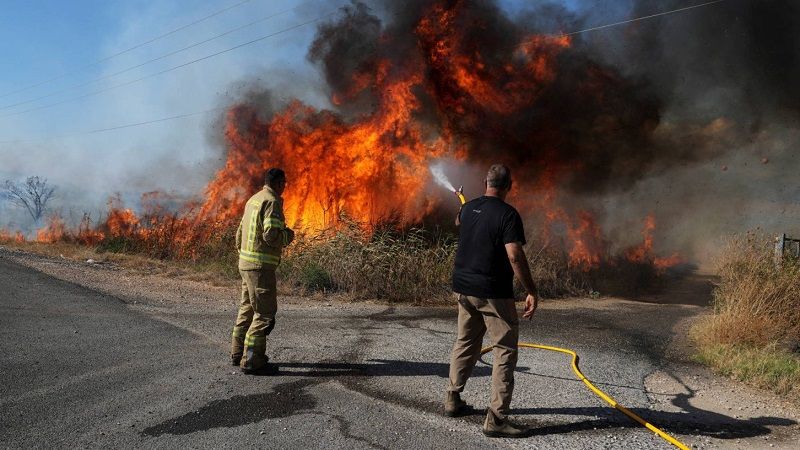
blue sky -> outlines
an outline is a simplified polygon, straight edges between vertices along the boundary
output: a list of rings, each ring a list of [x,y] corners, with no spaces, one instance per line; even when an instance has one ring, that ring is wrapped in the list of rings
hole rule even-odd
[[[45,140],[51,137],[205,110],[219,106],[225,95],[237,82],[257,76],[268,77],[271,71],[290,71],[295,78],[312,78],[319,76],[305,62],[306,49],[316,29],[312,24],[223,55],[127,86],[79,99],[71,99],[142,77],[308,20],[336,7],[323,1],[311,6],[296,0],[253,0],[183,31],[91,67],[84,66],[210,14],[240,0],[88,1],[57,2],[40,0],[7,2],[0,22],[0,130],[0,176],[39,174],[63,184],[77,184],[105,193],[126,189],[114,184],[142,182],[141,190],[163,189],[193,192],[204,183],[202,177],[180,176],[175,172],[190,171],[219,151],[209,144],[208,129],[215,117],[214,113],[117,131]],[[213,41],[100,82],[77,88],[70,88],[119,71],[269,15],[295,7],[292,11]],[[64,77],[12,95],[4,95],[65,73]],[[23,113],[27,110],[67,100],[64,104]],[[47,98],[12,107],[11,105],[55,93]],[[309,98],[318,93],[305,92]]]

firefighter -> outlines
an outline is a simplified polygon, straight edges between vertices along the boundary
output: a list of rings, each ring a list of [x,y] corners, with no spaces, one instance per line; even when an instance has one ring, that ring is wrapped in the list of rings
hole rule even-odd
[[[453,275],[453,288],[458,300],[458,335],[451,354],[448,388],[445,403],[445,414],[452,417],[466,414],[472,409],[459,397],[480,355],[484,334],[488,331],[493,348],[493,362],[490,404],[483,427],[484,434],[490,437],[523,437],[529,431],[507,419],[514,386],[514,372],[517,361],[519,326],[514,297],[513,278],[515,274],[527,292],[523,317],[530,320],[536,308],[538,297],[523,248],[525,239],[522,221],[517,210],[504,201],[512,185],[510,171],[505,165],[496,164],[491,167],[485,180],[486,190],[485,195],[465,203],[457,216],[456,223],[459,227],[459,240]]]
[[[280,263],[282,250],[294,240],[294,232],[286,226],[283,211],[283,201],[281,197],[286,185],[285,171],[278,168],[270,168],[266,174],[264,188],[250,198],[245,205],[244,213],[236,234],[236,243],[239,254],[238,268],[242,279],[242,289],[239,309],[232,335],[231,358],[233,366],[240,366],[243,373],[257,375],[270,373],[266,351],[266,338],[274,327],[277,308],[276,287],[276,269]]]

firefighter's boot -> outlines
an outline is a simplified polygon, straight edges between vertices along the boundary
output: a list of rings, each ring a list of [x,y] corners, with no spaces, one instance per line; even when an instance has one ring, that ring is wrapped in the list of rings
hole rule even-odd
[[[444,405],[444,415],[450,417],[456,417],[464,415],[472,408],[464,401],[460,397],[460,393],[458,392],[448,391],[446,397]]]
[[[522,426],[514,424],[506,418],[500,418],[491,408],[488,409],[486,419],[483,428],[483,432],[487,437],[518,438],[525,437],[529,434],[530,430]]]
[[[231,361],[233,366],[240,366],[240,365],[244,350],[244,338],[246,333],[247,327],[234,327],[233,329],[231,341]]]
[[[279,371],[278,367],[271,364],[265,363],[266,364],[257,369],[241,368],[241,372],[246,375],[263,376],[278,375]],[[268,357],[264,358],[268,361]]]
[[[269,359],[265,354],[266,346],[266,336],[262,335],[258,335],[246,334],[244,341],[244,352],[240,364],[243,373],[248,374],[260,374],[265,368]]]

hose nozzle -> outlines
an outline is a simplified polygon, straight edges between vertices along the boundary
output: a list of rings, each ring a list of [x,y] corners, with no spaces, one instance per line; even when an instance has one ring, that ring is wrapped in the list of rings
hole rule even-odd
[[[464,195],[463,194],[463,185],[461,185],[458,190],[455,190],[454,193],[459,199],[462,205],[465,204],[466,200]]]

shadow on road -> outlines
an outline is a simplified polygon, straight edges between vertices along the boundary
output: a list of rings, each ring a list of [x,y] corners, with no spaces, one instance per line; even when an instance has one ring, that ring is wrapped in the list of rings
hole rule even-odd
[[[449,363],[416,362],[412,361],[376,359],[370,359],[363,363],[330,363],[326,362],[314,363],[279,363],[279,375],[317,377],[360,376],[368,377],[383,376],[436,376],[447,379],[449,372]],[[491,376],[491,366],[478,366],[474,369],[472,377],[478,377]],[[530,367],[518,366],[516,371],[521,372],[529,371]]]
[[[700,435],[723,439],[738,439],[771,434],[770,426],[788,426],[796,424],[794,420],[775,417],[761,417],[744,420],[731,417],[709,411],[699,410],[692,408],[688,411],[676,412],[667,412],[641,408],[628,408],[647,421],[668,432],[676,432],[689,435]],[[512,410],[513,415],[565,415],[598,416],[598,418],[562,424],[546,425],[535,429],[535,435],[559,434],[590,430],[614,428],[637,428],[641,426],[610,407],[588,407],[566,408],[525,408]]]
[[[286,417],[316,408],[317,400],[306,389],[333,379],[357,379],[381,376],[436,376],[444,378],[448,376],[449,364],[392,360],[369,360],[363,363],[330,362],[308,363],[291,362],[276,364],[278,370],[274,376],[289,376],[304,377],[298,380],[274,386],[270,392],[248,395],[238,395],[227,399],[215,400],[195,410],[144,429],[141,433],[148,436],[159,436],[164,434],[183,435],[214,428],[233,427],[259,422],[266,419]],[[472,377],[491,376],[491,367],[477,366]],[[518,367],[518,370],[528,370],[528,367]]]
[[[666,431],[690,435],[701,435],[721,439],[739,439],[771,434],[770,426],[789,426],[797,424],[795,420],[777,417],[764,416],[747,419],[739,419],[715,412],[698,408],[690,404],[690,399],[695,397],[695,391],[674,374],[667,373],[687,391],[683,393],[659,395],[672,395],[671,403],[682,410],[678,412],[671,412],[642,408],[628,408],[645,420]],[[569,415],[594,416],[599,418],[564,424],[546,425],[535,429],[534,435],[542,435],[568,433],[578,431],[613,428],[640,427],[637,423],[610,407],[581,407],[579,408],[532,408],[516,409],[511,412],[518,415]]]
[[[145,429],[141,433],[152,437],[165,434],[182,435],[222,427],[233,427],[259,422],[266,419],[286,417],[314,409],[319,401],[305,390],[309,387],[320,384],[332,379],[359,379],[378,376],[437,376],[443,378],[448,376],[449,364],[390,360],[369,360],[363,363],[327,362],[312,363],[292,362],[278,364],[278,375],[304,377],[298,380],[273,386],[270,392],[238,396],[210,402],[196,410]],[[690,435],[702,435],[722,439],[735,439],[766,435],[772,433],[768,426],[787,426],[797,424],[794,420],[776,417],[762,417],[747,419],[739,419],[694,407],[690,402],[695,392],[673,375],[688,391],[673,396],[671,403],[680,408],[682,412],[669,412],[643,408],[629,408],[637,414],[667,431]],[[592,419],[568,423],[552,423],[550,418],[536,426],[537,421],[532,417],[533,435],[544,435],[613,428],[636,428],[640,426],[612,407],[592,407],[524,408],[512,410],[512,414],[526,416],[570,415],[596,417]],[[491,376],[491,367],[475,366],[473,377]],[[528,367],[518,367],[519,372],[529,371]],[[474,414],[483,414],[476,410]]]
[[[317,404],[317,400],[304,390],[309,386],[320,382],[312,379],[303,379],[274,386],[270,392],[248,395],[240,395],[225,399],[212,401],[198,409],[144,429],[141,434],[149,436],[159,436],[165,434],[184,435],[215,428],[230,428],[258,422],[270,418],[278,418],[287,417],[303,411],[312,410]]]

